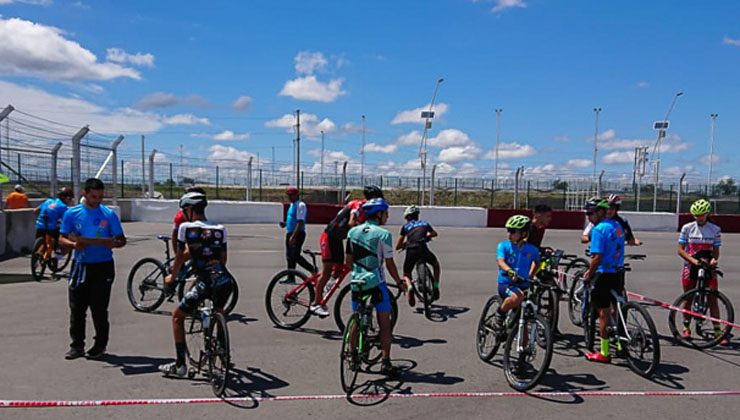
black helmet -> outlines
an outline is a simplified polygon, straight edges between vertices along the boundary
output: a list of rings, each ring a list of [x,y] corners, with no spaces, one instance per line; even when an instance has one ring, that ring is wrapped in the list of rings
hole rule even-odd
[[[72,190],[66,187],[64,187],[59,190],[57,197],[61,199],[68,198],[73,198],[74,194]]]
[[[588,212],[594,212],[600,209],[605,209],[603,210],[609,209],[609,202],[606,200],[599,197],[592,197],[584,203],[583,209]]]
[[[207,205],[207,200],[205,195],[201,193],[195,192],[188,192],[182,196],[179,202],[179,208],[183,209],[191,207],[202,211]]]
[[[368,200],[375,198],[384,198],[383,192],[381,188],[379,186],[375,185],[368,185],[364,187],[363,191],[364,197]]]

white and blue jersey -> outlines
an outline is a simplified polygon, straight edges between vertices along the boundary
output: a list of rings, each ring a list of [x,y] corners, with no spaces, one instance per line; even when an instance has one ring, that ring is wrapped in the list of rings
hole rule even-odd
[[[623,228],[619,222],[611,219],[605,219],[599,223],[593,228],[591,236],[590,250],[591,254],[600,254],[602,257],[601,262],[596,271],[598,273],[614,273],[620,271],[624,266],[625,237]]]
[[[522,246],[518,246],[510,241],[502,241],[497,248],[497,259],[503,259],[508,266],[515,271],[521,277],[527,279],[529,276],[533,262],[538,264],[539,260],[539,252],[538,248],[531,244],[525,242]],[[499,268],[498,284],[507,286],[515,283],[518,287],[525,288],[529,287],[529,282],[515,282],[508,277],[505,270]]]
[[[296,229],[299,221],[303,222],[301,229],[301,231],[305,231],[306,217],[307,213],[307,209],[305,203],[299,199],[293,202],[292,202],[287,211],[286,220],[286,232],[289,234],[293,233]]]
[[[81,204],[68,209],[63,217],[61,226],[60,233],[64,235],[73,235],[86,238],[112,238],[118,236],[123,235],[122,227],[119,219],[115,212],[102,204],[95,208],[89,208]],[[113,261],[113,254],[111,249],[101,245],[90,245],[81,250],[74,250],[74,261],[82,263],[95,263]]]

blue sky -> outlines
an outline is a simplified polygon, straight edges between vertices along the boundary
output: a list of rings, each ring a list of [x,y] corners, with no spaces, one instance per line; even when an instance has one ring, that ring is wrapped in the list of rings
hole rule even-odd
[[[500,161],[501,174],[522,164],[532,176],[590,175],[595,107],[601,107],[598,167],[614,177],[631,173],[634,146],[654,143],[653,121],[662,119],[676,91],[685,93],[676,103],[660,163],[665,176],[676,177],[684,170],[694,180],[706,180],[709,145],[710,113],[717,113],[714,175],[740,176],[734,150],[740,131],[740,31],[738,2],[623,1],[619,2],[526,0],[406,2],[392,1],[297,2],[259,1],[240,2],[126,1],[0,0],[0,104],[10,103],[25,112],[74,125],[90,124],[99,133],[125,133],[124,150],[133,154],[139,145],[136,133],[147,133],[147,145],[169,153],[160,158],[172,161],[182,143],[188,156],[209,160],[240,159],[259,152],[263,163],[270,159],[271,147],[275,145],[277,165],[290,167],[293,135],[288,116],[297,108],[307,117],[303,159],[309,171],[319,155],[318,130],[326,131],[326,161],[360,162],[361,116],[366,114],[367,172],[410,174],[418,172],[418,142],[423,126],[409,111],[428,105],[438,77],[445,78],[439,89],[437,117],[430,132],[430,158],[442,171],[459,176],[491,176],[496,108],[502,108]]]

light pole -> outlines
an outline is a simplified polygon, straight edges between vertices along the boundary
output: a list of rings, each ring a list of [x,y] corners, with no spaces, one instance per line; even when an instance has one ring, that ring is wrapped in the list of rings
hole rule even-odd
[[[325,148],[324,137],[324,132],[325,131],[321,130],[321,147],[320,168],[320,180],[322,187],[324,184],[324,155],[325,151],[324,146]]]
[[[425,125],[421,141],[420,150],[421,165],[423,174],[423,181],[421,189],[421,200],[420,202],[423,206],[426,183],[427,152],[427,137],[428,131],[431,127],[431,120],[434,116],[433,108],[440,84],[445,80],[443,78],[439,78],[436,83],[432,99],[430,103],[429,110],[426,112],[422,112],[421,117],[425,119]]]
[[[653,197],[653,212],[655,212],[657,207],[657,195],[659,179],[660,165],[660,148],[662,139],[666,136],[667,125],[669,117],[675,105],[678,98],[683,95],[683,92],[677,92],[674,96],[670,106],[663,121],[664,125],[664,128],[658,130],[657,138],[653,150],[653,161],[655,165],[655,173]]]
[[[500,137],[500,120],[501,114],[503,110],[499,108],[495,109],[496,117],[496,140],[494,152],[494,195],[498,182],[498,161],[499,157]]]
[[[717,113],[713,113],[709,115],[711,119],[710,138],[710,150],[709,159],[708,184],[708,188],[711,192],[712,179],[713,165],[713,155],[715,135],[715,126],[718,115]]]
[[[599,115],[602,110],[599,106],[592,109],[595,113],[595,127],[594,138],[593,159],[593,163],[592,182],[596,182],[596,165],[597,161],[598,141],[599,119]]]
[[[364,178],[365,156],[365,119],[365,115],[361,115],[362,121],[362,136],[361,159],[361,185],[364,186]]]

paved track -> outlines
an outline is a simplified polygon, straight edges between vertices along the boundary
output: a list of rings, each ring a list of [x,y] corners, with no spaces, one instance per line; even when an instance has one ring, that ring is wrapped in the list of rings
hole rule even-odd
[[[212,397],[209,385],[202,381],[165,379],[156,370],[156,365],[172,358],[174,351],[168,314],[173,304],[164,304],[160,315],[133,312],[125,295],[125,281],[130,267],[141,257],[161,255],[161,242],[151,239],[155,233],[167,233],[169,225],[136,223],[124,225],[130,245],[115,253],[118,273],[111,304],[111,341],[105,361],[63,360],[68,343],[68,313],[65,283],[1,283],[20,278],[0,275],[0,314],[4,327],[0,349],[0,363],[2,367],[1,400],[76,400],[190,398]],[[371,400],[270,401],[257,399],[233,404],[217,404],[27,409],[0,409],[0,418],[98,418],[105,416],[132,418],[192,418],[199,416],[282,418],[344,418],[361,414],[397,418],[530,418],[534,416],[561,418],[604,416],[692,418],[703,417],[735,418],[740,407],[739,396],[646,397],[561,395],[551,397],[426,398]],[[487,297],[495,291],[494,247],[505,235],[502,229],[440,229],[441,237],[431,245],[443,263],[442,298],[435,310],[439,322],[431,322],[402,303],[393,349],[393,359],[408,369],[398,381],[382,382],[380,377],[364,376],[371,388],[391,393],[510,392],[497,358],[493,366],[482,363],[474,352],[474,334],[479,313]],[[264,310],[264,289],[271,275],[283,266],[282,235],[277,226],[243,225],[229,227],[230,245],[229,267],[240,282],[241,299],[229,324],[237,376],[228,395],[244,397],[339,395],[339,338],[332,319],[311,319],[302,331],[284,331],[273,328]],[[662,336],[662,366],[653,382],[635,375],[621,362],[606,366],[585,362],[578,330],[562,317],[560,327],[565,333],[565,340],[557,342],[550,371],[537,391],[695,391],[740,389],[740,342],[735,339],[730,347],[701,352],[671,345],[665,309],[650,309]],[[647,261],[633,263],[634,271],[627,277],[629,290],[671,303],[680,292],[678,276],[680,262],[675,252],[676,234],[646,233],[639,236],[648,244],[638,251],[649,254]],[[724,235],[722,265],[727,277],[720,286],[736,305],[740,300],[740,285],[733,274],[740,272],[740,235]],[[583,250],[574,231],[548,231],[545,243],[575,252]],[[18,258],[0,263],[0,274],[28,273],[28,258]],[[316,247],[320,227],[310,225],[308,245]]]

